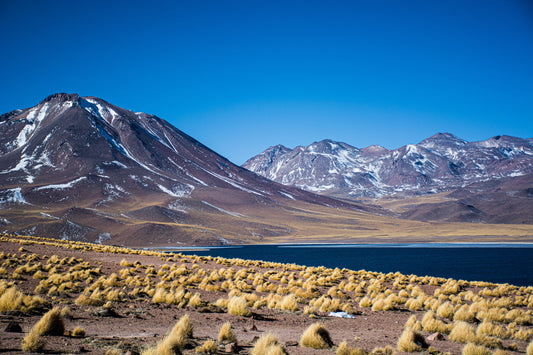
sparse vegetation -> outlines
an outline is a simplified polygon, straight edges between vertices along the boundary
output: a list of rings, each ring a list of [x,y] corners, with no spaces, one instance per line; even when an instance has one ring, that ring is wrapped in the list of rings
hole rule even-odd
[[[23,317],[41,315],[50,309],[50,304],[62,304],[41,319],[23,339],[22,347],[40,352],[45,346],[44,325],[36,326],[40,322],[50,324],[52,319],[61,320],[63,328],[55,333],[71,341],[84,336],[85,314],[121,319],[145,319],[161,312],[180,312],[184,315],[160,342],[144,350],[144,354],[169,353],[216,352],[217,343],[209,338],[219,339],[220,346],[238,342],[228,320],[234,323],[240,316],[259,318],[267,312],[270,318],[282,313],[291,317],[327,317],[329,312],[342,311],[356,315],[364,313],[365,317],[386,316],[390,310],[399,309],[404,319],[398,324],[396,338],[404,331],[395,346],[401,351],[422,351],[425,347],[422,337],[437,332],[448,335],[455,352],[491,351],[495,354],[527,350],[530,355],[532,346],[528,344],[533,334],[533,287],[522,287],[409,275],[333,269],[238,259],[229,259],[178,254],[171,256],[158,252],[18,236],[0,238],[4,243],[24,243],[24,253],[13,247],[9,252],[0,251],[0,312],[15,312]],[[228,312],[218,333],[194,340],[192,323],[187,312]],[[318,322],[314,331],[307,329],[300,339],[300,346],[331,348],[333,344],[327,330]],[[68,249],[118,254],[111,269],[111,263],[89,262],[62,250]],[[335,350],[337,354],[367,354],[365,349],[342,342]],[[270,340],[256,341],[255,345],[269,348],[270,353],[286,353],[275,336],[276,342]],[[64,248],[46,255],[33,253],[32,245],[42,245],[48,248]],[[371,354],[392,354],[394,349],[387,343],[372,350]],[[428,347],[425,352],[436,354],[445,350]],[[105,345],[105,349],[113,348],[123,353],[128,349]],[[65,332],[65,319],[69,328],[79,325],[69,332]],[[328,337],[320,336],[320,326]],[[247,339],[243,338],[245,350]],[[360,344],[364,347],[364,337]]]
[[[312,348],[317,349],[321,349],[330,348],[333,344],[329,333],[322,323],[314,323],[305,330],[300,339],[300,346]]]

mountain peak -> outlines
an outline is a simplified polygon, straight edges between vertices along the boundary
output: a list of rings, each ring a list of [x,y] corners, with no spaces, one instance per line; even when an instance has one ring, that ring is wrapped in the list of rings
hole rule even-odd
[[[452,145],[459,146],[463,146],[467,144],[467,142],[450,133],[440,133],[440,132],[420,142],[419,145],[425,148],[433,148],[437,146]]]
[[[63,93],[56,93],[49,96],[42,101],[43,102],[48,102],[57,101],[60,103],[66,102],[67,101],[71,101],[75,102],[79,101],[80,97],[79,95],[75,93],[71,94]]]

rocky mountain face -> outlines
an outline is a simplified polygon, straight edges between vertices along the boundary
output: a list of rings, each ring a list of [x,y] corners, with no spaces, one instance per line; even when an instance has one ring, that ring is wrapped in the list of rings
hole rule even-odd
[[[427,204],[422,208],[415,204],[401,213],[404,217],[425,220],[441,220],[479,222],[533,223],[533,205],[531,196],[533,169],[533,140],[507,136],[496,136],[481,142],[468,142],[448,133],[439,133],[416,144],[410,144],[391,151],[377,145],[359,149],[344,143],[326,140],[290,149],[279,145],[270,148],[244,163],[244,167],[276,182],[323,194],[344,198],[358,199],[365,198],[401,198],[431,194],[455,192],[448,196],[445,204]],[[510,208],[502,209],[506,205],[527,207],[524,212],[509,217]],[[496,203],[501,208],[494,208]]]
[[[197,141],[156,116],[122,109],[96,97],[80,97],[76,94],[53,94],[32,108],[13,111],[0,116],[0,231],[92,241],[138,244],[222,244],[254,236],[284,234],[278,227],[245,220],[243,211],[259,206],[276,208],[292,201],[357,209],[361,207],[275,183],[233,164]],[[220,228],[224,216],[238,221],[225,228]],[[237,238],[243,229],[248,234]]]

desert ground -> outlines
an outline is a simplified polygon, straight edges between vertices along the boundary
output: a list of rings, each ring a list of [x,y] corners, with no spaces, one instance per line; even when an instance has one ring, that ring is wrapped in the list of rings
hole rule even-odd
[[[194,256],[23,236],[1,235],[0,243],[0,352],[10,354],[29,352],[43,353],[146,354],[198,353],[241,354],[385,354],[414,352],[437,354],[533,354],[533,288],[393,273],[385,274],[362,270],[332,269],[256,261]],[[338,312],[351,318],[340,318],[329,312]]]

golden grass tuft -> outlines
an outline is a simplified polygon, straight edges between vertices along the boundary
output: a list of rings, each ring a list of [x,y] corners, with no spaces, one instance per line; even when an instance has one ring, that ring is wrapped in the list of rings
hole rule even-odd
[[[426,342],[424,337],[419,333],[411,328],[405,328],[397,343],[398,350],[405,352],[417,352],[422,351],[423,348],[427,348],[428,346]]]
[[[64,322],[61,316],[59,307],[54,307],[53,309],[44,314],[42,318],[36,323],[32,329],[32,331],[36,331],[40,335],[63,335],[65,330]]]
[[[449,335],[449,339],[455,342],[462,343],[474,343],[478,341],[478,337],[476,335],[473,327],[466,322],[462,321],[458,321],[453,327]]]
[[[472,343],[469,343],[464,346],[462,351],[462,355],[491,355],[491,351],[483,346],[476,345]]]
[[[280,307],[281,309],[290,311],[294,312],[298,310],[298,303],[296,298],[294,294],[289,294],[282,299],[280,303]]]
[[[300,339],[300,346],[312,348],[317,349],[323,349],[330,348],[333,344],[328,331],[322,323],[317,322],[312,324],[305,330]]]
[[[439,332],[445,334],[449,334],[453,326],[452,324],[446,324],[440,320],[435,318],[435,315],[433,311],[427,311],[424,316],[421,323],[424,331],[432,333],[435,332]]]
[[[170,355],[181,354],[181,350],[185,345],[188,339],[193,336],[193,327],[191,323],[188,315],[186,314],[180,319],[172,329],[169,334],[165,337],[157,344],[143,351],[141,355]]]
[[[390,346],[388,345],[384,347],[376,347],[376,348],[372,350],[371,354],[374,355],[391,355],[395,354],[395,352],[393,348]]]
[[[182,316],[173,328],[171,332],[171,334],[182,334],[187,338],[192,338],[193,336],[193,326],[190,320],[190,318],[188,314],[184,314],[186,315]]]
[[[207,354],[217,354],[218,352],[218,348],[214,340],[208,339],[200,346],[195,349],[196,353]]]
[[[258,339],[253,348],[250,354],[253,355],[286,355],[287,353],[282,346],[279,341],[277,337],[271,333],[266,333]]]
[[[41,335],[36,332],[32,330],[23,338],[22,343],[22,351],[27,352],[38,352],[42,351],[45,345],[45,343]]]
[[[23,297],[24,297],[23,293],[18,290],[16,286],[14,286],[7,289],[0,297],[0,312],[12,311],[19,310],[22,305]]]
[[[404,328],[408,328],[412,329],[416,331],[421,331],[422,329],[422,324],[418,321],[417,320],[415,315],[412,315],[406,322],[404,325]]]
[[[77,338],[85,337],[86,333],[84,329],[78,326],[72,330],[71,335],[73,337],[79,337]]]
[[[251,316],[252,314],[248,307],[247,302],[245,298],[240,296],[233,296],[229,301],[227,307],[230,314],[238,316]]]
[[[336,355],[368,355],[368,352],[363,349],[357,348],[352,348],[348,346],[346,341],[343,341],[339,346],[336,351]]]
[[[533,341],[532,342],[531,341],[527,347],[526,352],[527,355],[533,355]]]
[[[236,343],[237,339],[235,335],[232,330],[231,323],[229,322],[225,322],[222,326],[219,332],[218,339],[221,342],[232,342]]]

